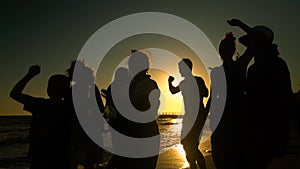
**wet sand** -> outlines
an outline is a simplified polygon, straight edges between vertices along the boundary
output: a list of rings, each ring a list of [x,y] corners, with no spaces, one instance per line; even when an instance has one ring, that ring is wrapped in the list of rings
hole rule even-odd
[[[159,157],[157,167],[156,169],[189,169],[189,167],[188,163],[185,158],[184,153],[184,149],[183,151],[182,145],[178,144],[174,146],[169,148],[168,149],[168,150],[160,154]],[[206,150],[211,150],[210,141],[208,140],[200,144],[199,148],[200,150],[203,154],[206,160],[207,169],[215,169],[211,155],[211,154],[209,151],[207,154]]]
[[[181,144],[177,144],[167,149],[159,155],[159,157],[156,169],[189,169],[188,164],[184,156],[184,152]],[[289,149],[289,153],[285,158],[281,159],[274,159],[268,169],[300,169],[300,140],[297,142],[291,143]],[[24,157],[17,158],[9,158],[0,160],[0,169],[29,169],[29,162],[28,158]],[[201,151],[205,157],[207,166],[207,169],[216,169],[213,162],[212,157],[210,152],[205,152],[205,150],[210,150],[210,145],[209,140],[199,145]]]

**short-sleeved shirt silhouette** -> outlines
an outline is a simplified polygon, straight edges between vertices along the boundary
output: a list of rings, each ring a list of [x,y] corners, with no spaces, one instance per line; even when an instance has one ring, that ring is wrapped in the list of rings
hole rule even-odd
[[[253,124],[254,121],[256,124],[251,126],[251,130],[255,131],[257,142],[263,142],[273,151],[278,154],[282,154],[284,151],[289,139],[289,119],[288,108],[290,100],[292,94],[290,77],[290,73],[287,65],[284,60],[277,56],[272,56],[275,57],[265,62],[261,65],[253,65],[249,68],[248,72],[247,81],[247,94],[249,101],[249,109],[252,111],[248,118],[249,119],[249,123]]]
[[[29,155],[40,156],[38,157],[50,161],[54,160],[58,163],[62,163],[64,159],[66,162],[67,144],[67,126],[65,111],[65,104],[61,101],[55,101],[50,99],[30,97],[30,99],[27,99],[23,109],[32,113],[32,117],[30,131],[30,139],[29,137],[30,144]]]
[[[197,76],[193,76],[194,80],[195,79],[198,95],[200,97],[198,105],[199,105],[198,110],[197,108],[198,111],[193,113],[197,113],[196,118],[195,120],[193,117],[192,112],[195,108],[196,103],[194,102],[196,101],[195,96],[195,91],[191,90],[191,89],[193,85],[193,80],[183,80],[179,85],[179,87],[182,92],[183,98],[184,98],[185,114],[183,121],[182,132],[182,137],[189,142],[190,142],[192,139],[194,143],[198,143],[198,139],[205,122],[207,115],[204,110],[203,98],[208,96],[208,90],[203,79],[202,78]],[[193,124],[190,130],[189,129],[189,124]],[[187,134],[186,138],[185,134]]]
[[[141,73],[134,77],[130,85],[129,96],[132,104],[137,110],[142,111],[146,111],[152,106],[149,100],[149,96],[152,91],[156,89],[158,89],[158,87],[155,81],[151,79],[149,75],[146,75]],[[128,121],[127,126],[125,133],[132,137],[140,137],[138,138],[157,136],[155,135],[159,134],[158,126],[155,120],[154,121],[146,123],[138,123],[130,121]],[[154,110],[152,111],[157,111],[158,109]]]

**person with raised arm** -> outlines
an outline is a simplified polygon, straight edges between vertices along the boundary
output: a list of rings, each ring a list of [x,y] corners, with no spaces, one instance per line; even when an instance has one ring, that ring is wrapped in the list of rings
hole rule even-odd
[[[24,109],[32,114],[32,118],[30,126],[30,130],[29,143],[30,145],[28,154],[31,159],[30,165],[30,169],[51,169],[53,168],[64,169],[68,167],[68,127],[66,124],[67,119],[65,105],[63,101],[70,87],[68,78],[64,75],[59,74],[53,75],[49,78],[47,90],[49,98],[44,98],[34,97],[23,92],[24,89],[31,79],[40,74],[40,68],[38,65],[30,66],[28,73],[12,88],[10,95],[13,99],[24,105]]]
[[[199,142],[199,138],[207,117],[208,113],[204,107],[203,98],[208,96],[208,90],[203,79],[198,76],[194,76],[192,73],[193,65],[191,59],[183,58],[178,64],[179,69],[181,76],[185,78],[177,87],[173,86],[172,82],[174,81],[174,77],[170,76],[168,80],[169,89],[172,94],[175,94],[181,91],[184,101],[185,113],[182,124],[181,137],[181,142],[186,153],[186,157],[191,169],[196,169],[198,165],[202,169],[206,169],[206,166],[204,156],[198,148]],[[194,109],[196,104],[200,105],[197,110]],[[199,97],[198,99],[194,97]],[[200,101],[197,103],[195,102]]]

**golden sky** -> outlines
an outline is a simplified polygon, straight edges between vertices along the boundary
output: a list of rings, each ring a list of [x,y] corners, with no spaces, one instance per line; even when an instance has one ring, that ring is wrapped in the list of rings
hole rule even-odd
[[[193,72],[194,75],[203,77],[206,82],[207,87],[209,88],[209,79],[208,74],[203,64],[198,56],[188,47],[186,45],[175,39],[161,35],[149,34],[144,35],[138,35],[134,36],[122,41],[114,46],[106,55],[102,61],[97,72],[97,84],[102,88],[106,88],[108,84],[113,78],[113,74],[117,67],[127,67],[127,63],[129,51],[127,50],[133,48],[137,49],[141,49],[149,53],[151,57],[151,61],[149,74],[151,75],[152,79],[156,81],[161,91],[161,104],[159,112],[172,112],[183,113],[184,111],[183,101],[181,93],[173,95],[169,92],[168,85],[168,77],[171,75],[175,77],[174,85],[178,85],[182,78],[178,71],[178,63],[183,57],[191,59],[194,67]]]

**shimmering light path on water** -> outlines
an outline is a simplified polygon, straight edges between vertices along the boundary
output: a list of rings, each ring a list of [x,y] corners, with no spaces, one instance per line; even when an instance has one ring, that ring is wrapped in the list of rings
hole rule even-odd
[[[187,161],[186,161],[184,149],[180,143],[180,133],[182,125],[182,120],[181,118],[175,119],[167,118],[163,118],[158,120],[160,130],[161,134],[161,153],[158,160],[157,169],[188,169],[189,165]],[[210,147],[209,140],[207,140],[202,143],[199,147],[199,148],[202,152],[204,156],[206,156],[208,166],[212,166],[212,162],[210,154],[205,152],[206,150],[210,150]],[[209,134],[209,131],[204,131],[203,134]],[[210,167],[210,169],[214,169],[214,167]]]

